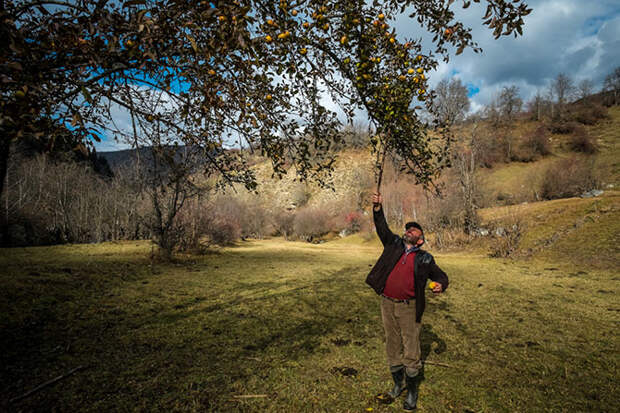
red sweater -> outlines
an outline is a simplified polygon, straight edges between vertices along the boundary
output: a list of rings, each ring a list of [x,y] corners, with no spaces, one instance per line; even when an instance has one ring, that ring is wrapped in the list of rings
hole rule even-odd
[[[411,299],[415,297],[414,284],[414,264],[416,252],[412,252],[408,253],[404,252],[392,270],[387,279],[383,294],[394,299]]]

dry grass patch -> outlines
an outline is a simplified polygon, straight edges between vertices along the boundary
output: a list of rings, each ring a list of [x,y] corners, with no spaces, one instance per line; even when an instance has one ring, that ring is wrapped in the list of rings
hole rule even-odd
[[[616,191],[607,191],[601,197],[591,198],[570,198],[519,205],[482,209],[480,213],[485,224],[498,226],[518,220],[525,226],[524,235],[519,244],[520,253],[539,255],[551,260],[558,261],[568,260],[579,265],[590,265],[600,268],[614,268],[620,259],[620,255],[618,234],[620,234],[620,194]]]

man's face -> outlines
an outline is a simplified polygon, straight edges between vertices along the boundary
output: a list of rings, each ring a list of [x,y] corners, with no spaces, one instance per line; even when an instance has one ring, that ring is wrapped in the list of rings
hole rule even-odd
[[[407,243],[414,245],[421,244],[423,241],[422,237],[422,233],[418,228],[412,227],[410,229],[405,231],[403,238]]]

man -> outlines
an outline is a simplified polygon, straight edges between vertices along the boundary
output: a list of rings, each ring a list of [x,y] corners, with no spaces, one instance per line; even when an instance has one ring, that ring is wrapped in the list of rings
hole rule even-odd
[[[420,342],[421,319],[425,305],[425,288],[428,278],[435,282],[433,292],[437,294],[448,288],[448,277],[436,264],[431,254],[420,249],[424,241],[423,228],[416,222],[407,223],[402,237],[392,233],[387,224],[382,207],[382,196],[377,193],[372,196],[374,222],[377,233],[384,247],[382,254],[368,275],[366,281],[381,297],[381,310],[386,339],[386,348],[388,364],[394,381],[394,388],[388,393],[396,399],[406,387],[408,392],[404,405],[404,410],[411,411],[416,409],[420,374],[422,367]]]

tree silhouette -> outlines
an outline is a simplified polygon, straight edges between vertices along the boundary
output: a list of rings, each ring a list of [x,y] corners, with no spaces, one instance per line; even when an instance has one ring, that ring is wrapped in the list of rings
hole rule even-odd
[[[285,174],[289,165],[295,166],[299,179],[315,179],[323,183],[334,162],[333,144],[340,140],[338,117],[320,101],[326,92],[341,105],[350,118],[358,108],[366,111],[383,146],[403,159],[403,170],[413,174],[419,183],[428,184],[445,163],[445,146],[435,145],[417,114],[423,105],[430,106],[433,96],[428,87],[426,74],[437,66],[439,59],[448,60],[453,46],[459,54],[466,48],[479,49],[466,26],[454,19],[453,3],[428,0],[397,0],[368,2],[361,0],[266,0],[204,1],[129,0],[120,2],[104,0],[4,0],[0,9],[1,59],[0,180],[3,184],[11,143],[27,136],[51,139],[68,127],[84,145],[100,139],[105,134],[135,141],[152,122],[175,131],[179,143],[204,147],[206,171],[216,172],[224,184],[240,183],[251,189],[257,186],[241,151],[218,150],[227,141],[258,150],[271,159],[275,176]],[[491,28],[496,36],[522,33],[523,17],[531,11],[522,1],[487,0],[483,24]],[[423,51],[419,40],[398,38],[390,22],[405,12],[434,37],[432,51]],[[131,132],[115,125],[115,112],[119,107],[131,113]],[[162,101],[155,111],[150,110],[152,100]],[[57,120],[43,128],[40,119]],[[462,7],[469,7],[471,1],[462,1]]]

